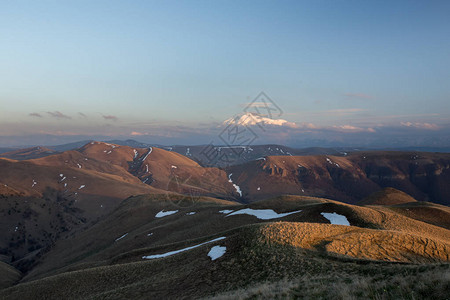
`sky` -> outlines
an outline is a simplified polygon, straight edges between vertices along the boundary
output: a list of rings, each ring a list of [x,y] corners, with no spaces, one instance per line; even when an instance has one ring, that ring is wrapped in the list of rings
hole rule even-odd
[[[295,146],[340,145],[385,146],[390,144],[450,147],[450,1],[442,1],[198,1],[6,1],[0,1],[0,146],[55,144],[85,139],[133,138],[141,141],[169,144],[198,144],[216,140],[224,126],[223,121],[243,113],[246,107],[263,91],[280,110],[276,117],[287,121],[291,126],[273,126],[259,134],[260,142],[275,142]]]

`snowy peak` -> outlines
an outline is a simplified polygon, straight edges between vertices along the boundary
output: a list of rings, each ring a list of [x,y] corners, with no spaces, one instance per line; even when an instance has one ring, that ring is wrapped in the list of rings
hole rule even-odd
[[[259,115],[251,113],[244,113],[246,114],[239,115],[233,118],[230,118],[224,121],[224,125],[234,124],[246,126],[262,125],[285,126],[292,127],[296,127],[296,123],[289,122],[283,119],[273,119],[269,118]]]

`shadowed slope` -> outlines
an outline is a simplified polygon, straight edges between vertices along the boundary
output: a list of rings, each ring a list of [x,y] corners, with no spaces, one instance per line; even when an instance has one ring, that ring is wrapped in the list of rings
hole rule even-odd
[[[318,155],[314,156],[268,156],[242,165],[232,166],[226,170],[233,175],[233,181],[242,188],[244,198],[250,201],[261,200],[268,196],[278,196],[281,191],[286,194],[303,195],[332,198],[343,202],[354,203],[385,187],[392,187],[407,193],[420,201],[429,201],[444,204],[449,204],[450,194],[450,154],[401,152],[392,152],[375,151],[371,152],[360,152],[345,156]]]

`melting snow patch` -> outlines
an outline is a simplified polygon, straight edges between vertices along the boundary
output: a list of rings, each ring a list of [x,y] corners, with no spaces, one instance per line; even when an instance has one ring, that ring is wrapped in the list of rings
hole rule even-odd
[[[78,189],[80,190],[84,188],[85,186],[86,185],[81,185]]]
[[[336,225],[341,225],[350,226],[350,224],[346,217],[337,213],[333,212],[334,213],[321,213],[322,217],[323,216],[330,221],[331,224]]]
[[[238,193],[239,193],[242,198],[242,191],[241,191],[239,186],[233,183],[233,185],[235,188],[237,192]]]
[[[228,214],[234,211],[232,210],[223,210],[219,211],[220,213],[224,214]]]
[[[178,166],[173,165],[170,167],[176,169],[177,167]]]
[[[241,214],[253,215],[259,219],[266,220],[280,218],[293,214],[301,212],[301,210],[291,212],[287,213],[283,213],[277,214],[274,210],[270,209],[255,209],[245,208],[247,209],[242,209],[229,214],[225,217]]]
[[[67,187],[67,183],[64,183],[64,187]]]
[[[193,215],[197,213],[195,212],[190,212],[186,213],[186,215]]]
[[[152,236],[154,234],[152,233],[148,233],[147,236]]]
[[[142,257],[142,259],[154,259],[161,258],[173,255],[186,251],[199,247],[206,244],[218,241],[225,239],[225,237],[221,237],[203,243],[185,248],[179,250],[171,251],[166,253],[153,255],[145,256]]]
[[[33,178],[32,188],[33,187],[37,184],[37,183]]]
[[[232,173],[230,173],[228,177],[229,179],[228,181],[233,184],[233,185],[237,192],[242,198],[242,192],[239,186],[233,183],[232,178],[231,180]]]
[[[160,218],[170,215],[174,214],[178,212],[178,210],[172,211],[165,211],[163,210],[159,212],[155,215],[156,218]]]
[[[224,246],[215,246],[213,247],[212,247],[208,254],[208,255],[211,259],[212,260],[217,260],[215,259],[219,258],[224,255],[226,251],[226,247]]]
[[[78,168],[80,168],[81,170],[82,166],[78,163],[77,164]]]
[[[123,235],[115,240],[116,242],[125,237],[129,234],[127,233]]]
[[[262,157],[255,160],[264,160],[265,162],[266,158],[264,157]]]
[[[63,174],[59,174],[60,178],[61,177],[65,176]]]
[[[149,171],[149,168],[147,163],[146,165],[146,173],[150,172]]]
[[[259,192],[261,188],[259,187],[257,189]]]
[[[152,147],[149,147],[149,151],[148,152],[144,157],[144,158],[140,160],[145,161],[146,158],[150,155],[152,151]]]
[[[138,154],[137,150],[133,149],[134,153],[134,160],[138,155]]]

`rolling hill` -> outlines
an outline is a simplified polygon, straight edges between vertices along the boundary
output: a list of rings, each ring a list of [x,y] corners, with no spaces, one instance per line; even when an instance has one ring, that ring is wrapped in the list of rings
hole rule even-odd
[[[275,282],[288,278],[292,280],[306,276],[343,276],[349,278],[394,278],[399,272],[416,280],[428,272],[439,270],[448,273],[450,242],[450,231],[397,213],[386,206],[355,206],[321,198],[293,196],[284,196],[246,205],[241,205],[211,198],[198,198],[195,204],[189,207],[177,206],[162,195],[143,195],[129,198],[110,214],[88,229],[75,235],[57,242],[54,247],[39,259],[39,263],[22,279],[20,284],[0,291],[0,296],[5,299],[15,299],[37,295],[42,298],[58,298],[68,294],[73,298],[98,298],[105,297],[113,299],[128,298],[198,298],[226,292],[230,290],[248,288],[268,281]],[[401,292],[392,287],[391,293]],[[182,201],[189,201],[186,197],[180,196]]]

